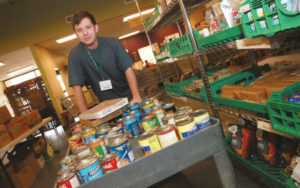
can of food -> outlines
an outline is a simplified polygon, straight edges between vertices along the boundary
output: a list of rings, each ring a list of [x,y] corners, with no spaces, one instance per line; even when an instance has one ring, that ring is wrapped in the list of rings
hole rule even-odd
[[[172,113],[170,113],[166,115],[162,118],[163,125],[166,125],[171,124],[175,125],[175,121],[174,114]]]
[[[97,155],[100,160],[104,158],[107,153],[106,147],[104,143],[104,136],[102,136],[88,143],[90,145],[88,145],[92,152],[96,154],[94,155]]]
[[[175,122],[176,123],[182,120],[190,118],[189,117],[189,116],[186,112],[182,111],[178,112],[177,111],[174,118]]]
[[[100,165],[98,158],[94,156],[92,156],[90,157],[79,162],[79,163],[76,168],[77,172],[77,175],[81,183],[86,183],[99,177],[103,175],[105,175],[104,174]]]
[[[201,109],[202,110],[197,110],[190,114],[191,117],[195,117],[194,118],[196,124],[197,130],[199,132],[204,129],[208,127],[209,125],[210,127],[210,121],[209,114],[207,110]]]
[[[105,174],[109,173],[117,169],[122,167],[122,165],[120,159],[118,155],[118,153],[112,152],[112,153],[107,155],[101,162],[102,167]]]
[[[118,125],[114,127],[112,127],[110,131],[119,133],[120,134],[125,134],[123,126],[119,124],[120,125]]]
[[[188,106],[183,106],[185,107],[181,107],[177,108],[177,112],[191,112],[189,113],[193,112],[192,108]]]
[[[116,120],[116,124],[117,126],[120,125],[123,127],[124,127],[124,122],[123,124],[124,118],[120,118]]]
[[[131,111],[140,110],[140,104],[139,103],[135,103],[133,104],[129,104],[129,107]]]
[[[58,177],[57,182],[56,180],[57,184],[57,188],[75,188],[80,186],[80,183],[77,177],[75,172],[74,171],[70,171],[70,172],[65,173]]]
[[[96,132],[94,128],[87,128],[82,131],[82,135],[84,143],[87,143],[95,139],[96,139]]]
[[[151,115],[153,115],[156,120],[158,127],[161,127],[163,125],[162,120],[162,119],[164,116],[163,110],[161,106],[155,106],[152,108]]]
[[[164,112],[164,114],[176,113],[176,108],[174,103],[167,103],[169,104],[165,104],[163,108]]]
[[[64,157],[60,162],[60,164],[62,168],[66,166],[75,165],[77,164],[77,156],[75,155],[68,155]]]
[[[144,154],[144,156],[146,156],[157,151],[161,150],[161,146],[157,137],[157,136],[154,131],[149,131],[140,135],[138,139],[138,142]]]
[[[76,134],[78,135],[73,135],[72,137],[68,138],[68,142],[70,150],[72,151],[77,148],[84,145],[83,138],[82,140],[81,134]]]
[[[140,111],[136,110],[135,111],[131,111],[130,114],[134,115],[136,118],[139,124],[141,124],[142,117],[142,113]]]
[[[97,130],[96,135],[97,138],[108,134],[108,132],[112,129],[110,128],[102,128],[104,129]]]
[[[104,139],[105,147],[106,145],[108,150],[109,150],[108,145],[109,142],[107,141],[115,135],[120,134],[114,131],[112,131],[110,132],[106,135],[105,134]]]
[[[147,116],[142,119],[142,123],[143,129],[145,132],[149,130],[157,130],[158,128],[156,120],[153,115],[148,115],[150,116]]]
[[[175,126],[173,125],[165,125],[157,130],[157,134],[161,147],[164,148],[177,142],[178,142],[178,138]]]
[[[77,165],[70,165],[68,166],[62,167],[58,172],[58,177],[59,177],[68,172],[74,171],[76,166]]]
[[[197,131],[196,125],[193,117],[188,117],[190,118],[186,119],[176,122],[176,126],[181,139],[187,138],[188,137],[194,135]]]
[[[71,134],[74,136],[75,135],[80,135],[81,137],[81,134],[82,130],[74,130],[74,132],[73,130]]]
[[[127,105],[122,109],[123,115],[121,116],[125,117],[131,112],[130,107]]]
[[[121,160],[122,166],[124,166],[128,164],[134,160],[135,158],[135,157],[129,143],[127,138],[123,135],[122,134],[118,134],[116,135],[115,135],[108,140],[108,145],[111,152],[117,152]]]
[[[96,131],[101,131],[99,130],[110,128],[110,124],[109,123],[105,123],[103,124],[102,124],[96,128]]]
[[[72,132],[75,131],[79,131],[83,130],[83,125],[81,124],[77,124],[71,128]]]
[[[141,134],[141,132],[137,119],[134,115],[131,114],[129,115],[124,118],[125,130],[126,134],[129,138],[136,137]]]
[[[145,99],[141,104],[141,105],[144,110],[150,108],[154,105],[153,100],[149,99]]]
[[[87,154],[91,152],[90,148],[86,146],[81,146],[77,148],[72,152],[79,158],[80,158],[87,155]]]
[[[151,110],[153,110],[151,108],[148,108],[144,109],[144,115],[147,116],[151,114]]]
[[[92,152],[90,152],[84,156],[80,157],[78,160],[78,162],[79,162],[88,158],[93,157],[91,156],[96,157],[99,159],[98,156],[94,155],[96,154]],[[77,164],[78,164],[79,163],[77,163]]]

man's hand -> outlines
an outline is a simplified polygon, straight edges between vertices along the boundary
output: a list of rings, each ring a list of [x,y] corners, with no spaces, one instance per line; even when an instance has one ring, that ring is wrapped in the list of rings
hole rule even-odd
[[[134,97],[136,98],[132,98],[132,101],[131,99],[130,104],[141,103],[142,102],[142,98],[140,97]]]

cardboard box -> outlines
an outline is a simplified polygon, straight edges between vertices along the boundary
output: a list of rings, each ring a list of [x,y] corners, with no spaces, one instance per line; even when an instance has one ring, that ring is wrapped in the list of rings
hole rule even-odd
[[[19,116],[12,119],[11,120],[6,126],[12,138],[14,138],[14,139],[20,136],[29,129],[29,125],[28,118],[25,117],[27,116],[21,115],[23,116]]]
[[[83,120],[93,120],[103,118],[107,116],[120,109],[128,104],[128,99],[126,98],[117,98],[119,99],[114,99],[105,101],[99,104],[83,113],[79,115],[80,119]]]
[[[2,106],[1,108],[0,106],[0,123],[3,124],[7,122],[11,117],[11,116],[6,106]]]
[[[86,120],[82,119],[80,120],[82,124],[86,125],[90,127],[96,127],[112,119],[121,115],[122,115],[123,112],[122,109],[118,109],[120,110],[115,111],[107,116],[106,117],[94,120]]]
[[[24,115],[27,119],[28,124],[32,126],[33,126],[38,123],[41,122],[42,119],[40,114],[38,110],[34,110]]]
[[[12,139],[10,135],[9,134],[9,133],[6,128],[5,125],[1,124],[0,125],[0,148],[4,147],[5,146],[12,141]]]
[[[260,102],[265,100],[266,97],[265,90],[263,89],[254,88],[250,86],[246,86],[248,87],[244,87],[244,89],[240,91],[240,95],[242,99],[242,100],[247,101],[255,102],[260,103]]]
[[[26,164],[19,170],[20,171],[15,172],[12,166],[8,167],[7,170],[16,188],[30,188],[35,181],[36,179],[36,177],[30,165]]]

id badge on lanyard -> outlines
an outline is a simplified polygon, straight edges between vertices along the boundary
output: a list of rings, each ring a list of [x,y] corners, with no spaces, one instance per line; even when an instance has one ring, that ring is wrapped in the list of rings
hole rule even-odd
[[[101,91],[104,91],[112,89],[112,85],[111,80],[103,80],[105,81],[100,81],[99,84]]]

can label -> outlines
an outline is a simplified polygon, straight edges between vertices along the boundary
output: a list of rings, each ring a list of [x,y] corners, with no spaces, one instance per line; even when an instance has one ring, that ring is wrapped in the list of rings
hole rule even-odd
[[[154,104],[153,102],[152,102],[148,104],[141,107],[144,109],[144,110],[152,107]]]
[[[108,132],[104,132],[100,133],[97,133],[96,136],[98,138],[102,136],[104,136],[108,134]]]
[[[102,162],[101,164],[103,168],[105,174],[109,173],[121,167],[122,167],[119,156],[116,157],[111,160],[106,162]]]
[[[75,135],[77,136],[72,136],[72,137],[68,139],[69,147],[71,151],[79,147],[84,145],[83,141],[80,135]]]
[[[88,132],[83,134],[82,137],[83,135],[83,139],[84,143],[86,143],[90,142],[95,139],[96,139],[96,137],[95,132],[96,134],[95,130]]]
[[[163,124],[166,125],[170,124],[175,125],[175,119],[173,118],[169,118],[171,119],[165,120],[164,119]]]
[[[144,156],[146,156],[157,151],[161,150],[161,146],[156,135],[155,134],[150,137],[147,137],[149,138],[143,140],[139,140],[139,144],[141,147],[144,154]]]
[[[65,181],[57,183],[57,187],[60,188],[75,188],[80,186],[80,183],[76,175],[74,174],[75,175],[71,178]]]
[[[170,130],[169,132],[162,134],[158,134],[158,137],[162,148],[164,148],[177,142],[178,142],[178,139],[175,129]]]
[[[206,114],[201,114],[203,115],[199,116],[194,117],[195,122],[196,124],[197,130],[198,132],[210,126],[210,122],[209,115],[208,113],[204,113]]]
[[[153,130],[158,128],[156,121],[156,119],[152,118],[154,119],[150,119],[147,121],[143,121],[142,124],[143,128],[145,132],[148,130]]]
[[[130,105],[130,109],[131,111],[140,110],[140,105],[137,103],[135,104],[131,106]]]
[[[138,120],[137,122],[136,117],[135,117],[133,118],[132,118],[128,120],[124,121],[126,134],[130,137],[135,137],[141,134],[140,128],[138,124]]]
[[[78,158],[81,158],[87,155],[92,151],[89,150],[91,149],[87,147],[86,149],[78,153],[77,154]]]
[[[126,165],[133,161],[135,158],[135,157],[129,144],[128,141],[125,142],[119,145],[114,147],[110,147],[111,152],[116,152],[120,158],[122,163],[122,165]]]
[[[164,115],[162,108],[159,109],[155,111],[152,111],[151,114],[153,114],[156,120],[158,127],[159,127],[163,126],[162,117],[163,119]]]
[[[89,146],[92,152],[96,154],[99,158],[100,160],[104,158],[107,153],[106,147],[104,143],[104,141],[102,141],[97,143],[93,145],[91,145]]]
[[[193,135],[197,132],[197,130],[196,126],[195,121],[192,122],[182,126],[177,126],[178,131],[181,139],[183,139]]]
[[[151,114],[151,108],[145,108],[144,110],[144,114],[147,115]]]
[[[79,170],[77,172],[79,179],[80,177],[81,183],[86,183],[95,179],[103,175],[105,175],[104,174],[101,168],[100,164],[98,160],[97,159],[94,163],[87,167]]]

